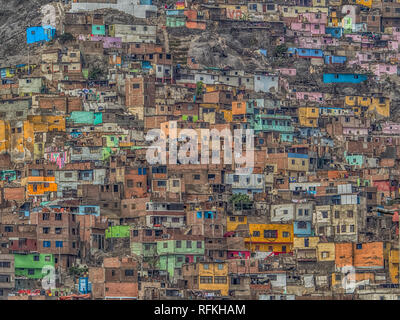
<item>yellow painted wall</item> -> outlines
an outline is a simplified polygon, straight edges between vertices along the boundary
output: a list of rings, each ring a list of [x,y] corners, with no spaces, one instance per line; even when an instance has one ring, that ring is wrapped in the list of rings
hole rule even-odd
[[[199,263],[199,269],[198,284],[199,290],[214,290],[212,291],[220,290],[222,296],[228,296],[229,288],[228,265],[227,263]],[[226,283],[214,283],[214,276],[226,276]],[[200,278],[201,276],[213,277],[213,283],[201,283]],[[204,266],[206,264],[208,265],[208,269],[205,269]],[[219,269],[219,265],[222,265],[222,270]]]
[[[389,98],[385,98],[385,101],[382,103],[380,103],[379,98],[371,98],[371,103],[370,103],[368,111],[374,111],[378,114],[384,117],[389,117],[390,115],[390,100]]]
[[[390,250],[389,259],[389,271],[392,284],[393,283],[399,283],[399,277],[398,279],[399,269],[399,250],[395,249],[391,249],[393,250]]]
[[[317,248],[317,246],[319,242],[319,237],[298,237],[294,237],[293,248],[296,249],[310,249]],[[309,241],[309,246],[307,247],[304,246],[304,239],[306,239],[307,238]]]
[[[226,229],[227,227],[227,232],[231,231],[235,231],[239,225],[246,225],[247,223],[247,216],[240,216],[244,218],[243,222],[239,222],[238,218],[240,217],[238,216],[228,216],[227,218]],[[233,219],[234,217],[235,221],[231,221],[231,217]]]
[[[319,262],[330,261],[335,261],[335,243],[318,243],[317,248],[317,258]],[[328,255],[324,258],[323,256],[323,252],[328,252]]]
[[[10,127],[9,122],[5,122],[4,120],[0,120],[0,153],[7,153],[5,152],[9,151],[10,145]]]
[[[286,252],[292,252],[293,248],[293,224],[249,224],[250,237],[245,238],[245,242],[246,248],[252,251],[258,251],[269,252],[271,251],[269,247],[272,247],[272,252],[282,252],[282,247],[286,245]],[[264,230],[277,230],[278,236],[277,238],[264,238]],[[289,232],[289,237],[283,237],[283,232]],[[255,235],[254,232],[259,232],[259,235]]]
[[[356,3],[360,5],[367,6],[365,7],[371,8],[372,6],[372,0],[356,0]]]

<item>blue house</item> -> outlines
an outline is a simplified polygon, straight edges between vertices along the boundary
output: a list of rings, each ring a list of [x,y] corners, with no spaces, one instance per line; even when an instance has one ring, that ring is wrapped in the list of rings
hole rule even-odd
[[[328,34],[335,38],[341,38],[343,34],[343,28],[339,27],[326,27],[325,30],[326,34]]]
[[[346,62],[347,58],[346,56],[325,56],[325,64],[344,64]]]
[[[305,237],[312,236],[312,232],[311,223],[310,221],[294,221],[294,235],[297,237]]]
[[[31,27],[27,28],[26,32],[27,34],[27,44],[37,43],[42,42],[47,42],[52,40],[55,36],[56,29],[54,27],[50,26],[39,26],[35,27]]]
[[[79,206],[79,212],[74,213],[76,214],[81,215],[89,215],[100,216],[100,207],[95,205],[83,205]]]
[[[332,83],[352,83],[357,84],[367,80],[369,78],[365,75],[361,74],[349,74],[333,73],[329,73],[327,74],[323,74],[323,82],[327,84]]]
[[[323,50],[319,49],[299,48],[289,48],[288,50],[289,56],[296,55],[301,58],[323,58],[324,54],[323,55]]]

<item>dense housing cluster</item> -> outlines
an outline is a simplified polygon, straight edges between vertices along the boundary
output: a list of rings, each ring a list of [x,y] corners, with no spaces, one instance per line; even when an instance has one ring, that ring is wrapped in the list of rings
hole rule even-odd
[[[397,120],[400,28],[400,2],[384,0],[324,0],[250,1],[230,0],[167,2],[109,0],[51,2],[44,11],[44,24],[26,28],[26,45],[30,51],[23,64],[0,67],[0,299],[75,299],[257,299],[268,300],[321,299],[399,299],[399,182],[400,124]],[[186,129],[228,131],[242,129],[243,155],[235,150],[232,163],[225,163],[224,154],[229,145],[221,135],[219,163],[148,163],[152,142],[146,139],[148,131],[159,128],[170,141]],[[243,157],[252,151],[255,159],[250,171],[243,170]],[[43,279],[54,275],[54,288],[45,287]],[[243,132],[253,130],[251,151]]]

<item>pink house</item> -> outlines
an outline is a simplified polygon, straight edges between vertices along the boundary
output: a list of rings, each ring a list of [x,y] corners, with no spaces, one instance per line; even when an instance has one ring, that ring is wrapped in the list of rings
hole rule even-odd
[[[298,71],[294,68],[279,68],[278,71],[283,75],[292,76],[296,76],[296,72]]]
[[[380,76],[387,74],[388,75],[397,75],[397,65],[387,64],[378,64],[371,66],[373,68],[371,68],[375,75],[379,77]]]
[[[250,257],[250,251],[228,251],[227,255],[228,257],[228,259],[249,259]]]
[[[305,22],[315,24],[322,24],[326,25],[327,23],[327,14],[325,13],[303,13],[298,15],[298,22]]]
[[[400,134],[400,123],[387,122],[383,124],[382,125],[382,132],[385,134]]]
[[[305,100],[310,101],[319,102],[323,101],[323,94],[318,92],[296,92],[296,100]]]
[[[357,34],[346,34],[345,36],[346,38],[350,38],[352,41],[353,42],[362,42],[362,36]]]
[[[102,41],[103,43],[103,47],[104,49],[115,48],[122,48],[122,40],[121,38],[113,37],[95,36],[91,36],[91,41]]]
[[[298,45],[298,47],[312,49],[321,49],[321,47],[328,45],[333,46],[337,46],[338,44],[338,39],[331,37],[326,36],[324,37],[312,37],[311,35],[307,37],[305,36],[298,36],[295,40],[296,45]]]
[[[325,33],[325,24],[316,23],[318,24],[308,23],[295,22],[290,25],[291,30],[296,31],[310,32],[312,36],[313,35],[324,35]]]
[[[343,127],[343,135],[352,135],[356,136],[361,135],[368,135],[368,130],[367,128],[351,127]]]

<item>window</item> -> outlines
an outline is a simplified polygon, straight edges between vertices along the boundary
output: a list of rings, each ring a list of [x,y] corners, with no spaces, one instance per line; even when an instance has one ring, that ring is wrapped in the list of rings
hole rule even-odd
[[[301,216],[303,215],[303,209],[298,209],[298,215]]]
[[[352,218],[353,216],[353,211],[352,210],[348,210],[347,213],[347,217]]]
[[[212,277],[201,276],[200,279],[200,283],[213,283],[213,281]]]
[[[277,230],[264,230],[264,238],[277,238],[278,236]]]
[[[324,259],[329,257],[329,252],[322,252],[322,258],[324,258]]]
[[[335,213],[334,214],[336,219],[338,219],[340,216],[340,212],[339,211],[335,211]]]
[[[13,227],[11,226],[5,226],[5,230],[4,228],[5,232],[13,232]]]
[[[133,84],[133,89],[139,89],[140,88],[140,84]]]
[[[51,242],[49,241],[43,241],[43,247],[46,248],[50,248],[51,246]]]
[[[62,214],[60,213],[56,213],[55,216],[55,220],[60,221],[62,220]]]
[[[134,276],[134,270],[130,269],[126,269],[128,270],[125,270],[125,275],[126,277],[130,276]]]
[[[65,172],[64,175],[65,178],[71,178],[72,176],[72,172]]]
[[[356,247],[356,249],[362,249],[362,244],[357,244]]]
[[[307,229],[307,223],[303,221],[299,221],[297,224],[297,228],[300,229]]]
[[[192,242],[189,240],[187,240],[186,243],[186,248],[192,248]]]
[[[225,276],[215,276],[214,279],[214,283],[219,284],[226,284],[227,282],[227,277]]]
[[[194,176],[193,174],[193,179],[196,180],[200,180],[200,175],[196,174]]]
[[[354,232],[355,230],[355,226],[354,225],[350,225],[350,232]]]
[[[28,275],[34,275],[35,272],[34,269],[28,269]]]
[[[290,237],[290,233],[288,232],[282,232],[282,237],[286,238],[289,237]]]
[[[62,248],[63,246],[63,241],[56,241],[56,248]]]
[[[176,248],[181,248],[182,246],[181,242],[182,241],[178,240],[176,242]]]
[[[260,232],[258,231],[253,231],[253,237],[260,237]]]
[[[50,213],[43,213],[42,220],[49,220],[50,215],[48,214]]]
[[[57,234],[61,234],[62,232],[62,228],[55,228],[55,233]]]
[[[341,233],[345,233],[346,231],[346,225],[342,225],[341,228]]]
[[[166,242],[163,243],[163,248],[168,248],[168,243]]]
[[[201,241],[197,241],[197,248],[202,248],[202,242]]]
[[[50,228],[48,227],[44,227],[43,230],[43,234],[48,234],[50,230]]]

